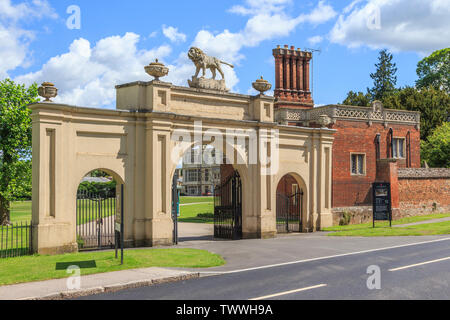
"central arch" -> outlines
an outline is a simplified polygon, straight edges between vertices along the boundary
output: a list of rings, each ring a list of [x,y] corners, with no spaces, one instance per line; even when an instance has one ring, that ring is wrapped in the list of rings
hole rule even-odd
[[[220,166],[219,181],[216,181],[210,191],[213,196],[214,206],[214,227],[208,236],[204,233],[208,230],[200,230],[201,236],[196,236],[190,233],[187,235],[183,234],[182,226],[179,225],[175,213],[177,204],[173,201],[176,196],[175,185],[175,179],[177,168],[180,164],[181,160],[189,157],[194,147],[202,150],[202,155],[200,160],[196,158],[196,163],[203,159],[203,153],[211,152],[200,147],[211,146],[213,145],[205,141],[201,144],[191,143],[187,143],[177,146],[178,141],[172,141],[172,152],[178,152],[178,156],[172,158],[172,166],[171,171],[172,183],[172,191],[170,194],[170,201],[172,208],[172,218],[174,221],[174,242],[186,240],[203,240],[209,238],[222,238],[238,240],[243,238],[243,223],[246,218],[244,212],[249,208],[247,203],[243,200],[245,195],[250,196],[250,191],[245,189],[247,185],[246,179],[248,179],[248,164],[227,164],[232,162],[226,157],[226,149],[231,148],[236,153],[242,152],[240,149],[224,140],[221,146],[214,145],[214,156],[221,160],[219,166]],[[233,212],[234,218],[230,220],[228,216]],[[182,216],[182,208],[180,208],[180,215]],[[224,197],[220,197],[222,193]],[[216,163],[215,158],[213,162]]]

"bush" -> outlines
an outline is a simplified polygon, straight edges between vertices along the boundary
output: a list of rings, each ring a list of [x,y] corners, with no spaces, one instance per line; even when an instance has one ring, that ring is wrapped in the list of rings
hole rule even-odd
[[[80,184],[78,190],[80,191],[98,194],[99,193],[101,193],[114,194],[116,189],[116,183],[114,180],[106,183],[94,182],[89,182],[85,181]]]
[[[430,167],[450,168],[450,122],[447,122],[442,125],[436,128],[433,132],[428,138],[426,142],[422,141],[421,145],[422,157],[422,161],[426,161]]]
[[[214,213],[201,213],[197,214],[197,217],[200,218],[208,218],[213,219],[214,217]]]
[[[347,212],[349,211],[344,211],[342,216],[339,222],[340,227],[341,226],[345,225],[349,225],[350,222],[352,217],[351,213]]]

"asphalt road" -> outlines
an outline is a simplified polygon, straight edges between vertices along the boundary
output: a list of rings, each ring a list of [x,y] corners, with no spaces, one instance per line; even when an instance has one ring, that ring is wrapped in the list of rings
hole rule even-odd
[[[386,249],[372,249],[360,252],[355,251],[343,252],[332,256],[308,259],[275,265],[239,270],[226,270],[221,274],[204,276],[198,279],[126,290],[120,292],[83,297],[82,299],[123,299],[154,300],[162,299],[171,300],[229,300],[270,299],[296,300],[307,299],[450,299],[450,239],[425,240],[420,244],[421,238],[417,238],[417,244],[402,244],[397,247],[392,246]],[[380,274],[380,289],[369,289],[367,285],[369,276],[372,280],[376,275],[367,273],[368,266],[379,266]],[[373,285],[377,285],[376,281],[369,281]]]

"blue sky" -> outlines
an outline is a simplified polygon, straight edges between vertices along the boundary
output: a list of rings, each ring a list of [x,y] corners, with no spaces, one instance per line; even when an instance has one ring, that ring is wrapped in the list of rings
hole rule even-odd
[[[368,74],[373,73],[379,50],[386,47],[393,52],[398,69],[398,86],[413,85],[416,79],[415,69],[418,61],[430,52],[450,46],[450,0],[376,0],[336,1],[314,0],[297,1],[289,0],[194,1],[94,0],[0,0],[0,78],[10,77],[21,83],[52,81],[60,89],[57,101],[76,105],[113,108],[115,104],[114,85],[139,80],[152,80],[144,71],[144,66],[159,57],[170,69],[169,76],[163,79],[178,85],[187,85],[187,79],[194,74],[194,67],[187,57],[187,52],[192,45],[202,48],[205,52],[235,65],[235,70],[224,67],[227,84],[235,93],[252,94],[251,83],[262,75],[274,85],[274,69],[272,49],[279,45],[293,45],[300,48],[316,48],[322,51],[314,55],[314,101],[318,105],[342,102],[349,90],[363,91],[373,84]],[[79,6],[81,14],[81,29],[69,29],[66,24],[68,17],[67,8],[72,5]]]

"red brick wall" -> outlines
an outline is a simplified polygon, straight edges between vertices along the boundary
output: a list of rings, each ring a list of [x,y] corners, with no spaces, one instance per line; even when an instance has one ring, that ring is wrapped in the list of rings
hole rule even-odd
[[[297,184],[298,186],[298,182],[295,179],[295,178],[290,175],[285,175],[280,181],[278,184],[277,189],[277,193],[291,195],[292,193],[292,186],[293,184]],[[300,185],[299,188],[300,190]]]
[[[221,176],[220,178],[222,183],[226,181],[235,171],[234,167],[230,164],[221,164],[220,168],[220,172]]]
[[[332,207],[339,207],[371,205],[371,185],[376,179],[376,150],[375,139],[378,132],[381,136],[380,141],[380,155],[381,159],[387,158],[388,148],[388,140],[389,128],[393,127],[394,137],[406,138],[409,129],[411,136],[411,163],[412,167],[420,167],[420,131],[411,125],[404,125],[390,124],[386,129],[382,123],[373,123],[370,127],[367,122],[357,121],[339,121],[330,127],[337,130],[333,147],[333,158]],[[366,156],[366,174],[362,176],[357,176],[351,175],[351,163],[350,156],[352,152],[359,153],[364,153]],[[399,167],[406,167],[406,161],[404,158],[398,161]]]
[[[425,179],[403,178],[399,178],[398,185],[400,204],[399,208],[402,213],[401,216],[408,216],[426,214],[437,212],[450,212],[450,178],[431,178]]]

